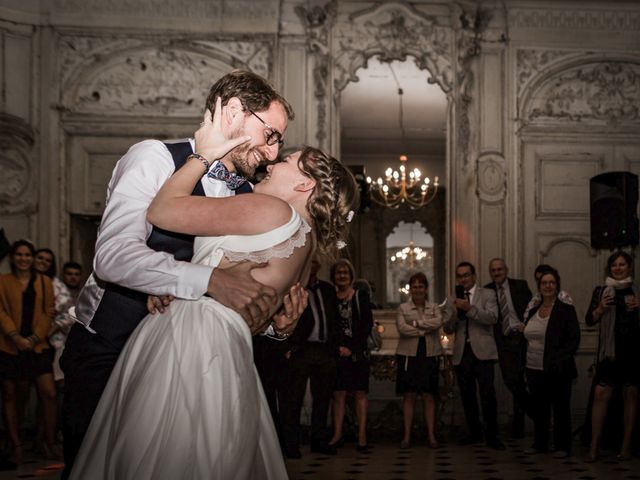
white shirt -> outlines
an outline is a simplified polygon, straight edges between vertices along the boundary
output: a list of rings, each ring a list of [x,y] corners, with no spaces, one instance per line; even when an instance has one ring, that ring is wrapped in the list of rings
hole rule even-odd
[[[529,321],[526,326],[524,332],[525,337],[528,343],[526,358],[526,367],[535,370],[543,370],[543,363],[545,346],[546,332],[550,316],[545,317],[541,317],[538,311]]]
[[[148,294],[161,295],[169,294],[182,299],[197,299],[206,293],[213,267],[175,260],[172,254],[152,250],[145,244],[154,227],[146,219],[147,208],[163,184],[174,172],[175,166],[171,155],[162,141],[146,140],[132,146],[129,150],[117,163],[108,186],[106,205],[98,233],[93,267],[94,271],[88,279],[78,298],[75,312],[70,312],[80,322],[93,332],[89,326],[104,293],[103,282],[109,282]],[[212,197],[227,197],[235,194],[222,182],[205,176],[201,181],[206,195]],[[192,149],[194,148],[194,139],[189,139]],[[175,140],[167,143],[183,142],[187,140]]]

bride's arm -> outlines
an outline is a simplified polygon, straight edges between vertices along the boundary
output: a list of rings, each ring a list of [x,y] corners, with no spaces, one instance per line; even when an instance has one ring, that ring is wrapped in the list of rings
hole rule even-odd
[[[210,198],[190,195],[195,186],[206,171],[204,163],[192,156],[162,187],[148,208],[147,219],[150,223],[169,231],[205,236],[230,234],[247,235],[260,233],[284,224],[289,220],[290,212],[288,205],[277,199],[268,196],[244,195],[221,198]],[[228,140],[222,132],[222,106],[218,97],[213,120],[208,110],[200,129],[196,133],[196,152],[206,153],[205,158],[212,163],[240,145],[249,141],[251,137],[243,136]],[[240,113],[231,118],[230,131],[238,131],[244,118]]]
[[[201,236],[230,235],[250,235],[264,232],[284,224],[290,219],[291,209],[285,202],[272,196],[255,193],[221,198],[215,198],[190,195],[195,185],[203,175],[204,167],[202,162],[192,157],[163,185],[147,210],[147,220],[158,227],[170,231]]]

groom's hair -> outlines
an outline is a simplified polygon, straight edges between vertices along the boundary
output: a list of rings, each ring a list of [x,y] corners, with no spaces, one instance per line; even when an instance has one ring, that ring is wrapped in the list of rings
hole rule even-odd
[[[216,98],[220,96],[222,106],[226,105],[230,98],[236,97],[240,100],[244,108],[248,109],[254,112],[261,112],[267,110],[273,101],[280,103],[284,108],[289,120],[293,120],[295,115],[291,105],[270,85],[266,79],[254,73],[244,70],[235,70],[221,78],[212,86],[206,101],[206,108],[213,113],[215,106]]]

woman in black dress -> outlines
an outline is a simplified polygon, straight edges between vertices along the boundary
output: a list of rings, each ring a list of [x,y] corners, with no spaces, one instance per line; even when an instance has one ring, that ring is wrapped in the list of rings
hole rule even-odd
[[[364,291],[354,289],[352,285],[355,277],[354,268],[348,260],[342,258],[331,267],[331,278],[335,286],[338,300],[339,320],[341,334],[337,367],[337,378],[333,401],[334,433],[329,445],[334,446],[341,444],[347,391],[354,392],[358,430],[357,450],[363,452],[368,450],[366,424],[368,404],[369,372],[369,355],[367,340],[373,325],[373,317],[368,296]]]
[[[399,306],[397,320],[399,336],[397,351],[397,372],[396,393],[403,396],[404,435],[399,448],[405,449],[410,447],[413,418],[417,395],[421,395],[423,399],[425,419],[428,437],[428,445],[432,448],[438,448],[438,443],[435,434],[435,420],[436,398],[438,392],[440,356],[442,352],[440,341],[439,330],[442,325],[442,314],[438,305],[428,302],[428,280],[422,272],[411,275],[409,280],[411,299]]]
[[[619,459],[629,459],[631,439],[637,415],[637,397],[640,380],[640,335],[638,289],[633,283],[633,258],[625,252],[619,251],[611,255],[607,262],[607,277],[603,286],[596,287],[585,320],[588,326],[599,324],[599,337],[592,416],[592,438],[590,450],[586,460],[591,462],[597,460],[599,444],[609,401],[615,386],[622,386],[624,409],[624,430]]]

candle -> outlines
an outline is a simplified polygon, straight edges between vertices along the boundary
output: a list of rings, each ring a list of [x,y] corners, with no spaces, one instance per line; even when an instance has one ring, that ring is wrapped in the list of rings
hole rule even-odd
[[[449,345],[450,341],[447,335],[443,335],[441,338],[441,344],[442,348],[446,350],[449,349]]]

